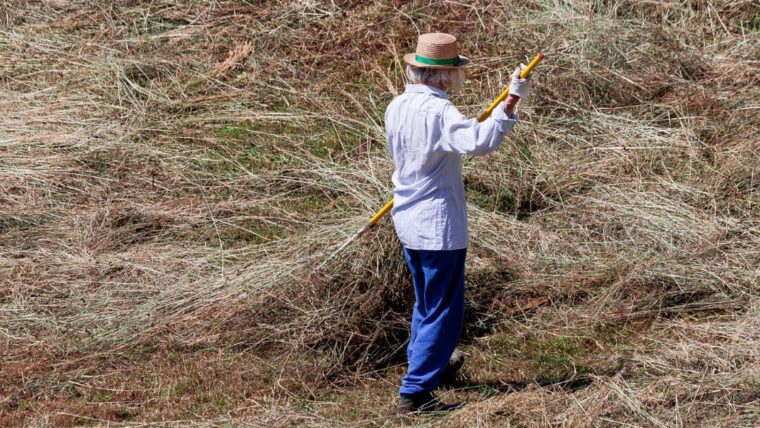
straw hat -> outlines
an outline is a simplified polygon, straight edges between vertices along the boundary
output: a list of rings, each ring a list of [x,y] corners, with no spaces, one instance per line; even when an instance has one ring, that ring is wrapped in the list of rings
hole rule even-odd
[[[457,40],[455,36],[444,33],[427,33],[419,36],[415,53],[407,53],[403,58],[406,63],[416,67],[432,68],[451,69],[461,67],[469,63],[469,59],[458,55],[458,51]]]

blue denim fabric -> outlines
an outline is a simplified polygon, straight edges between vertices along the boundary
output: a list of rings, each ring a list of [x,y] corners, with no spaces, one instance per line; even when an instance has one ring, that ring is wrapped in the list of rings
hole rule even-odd
[[[441,374],[458,342],[463,323],[464,309],[464,269],[466,254],[466,249],[440,251],[430,250],[415,250],[404,248],[405,257],[411,272],[416,301],[413,309],[411,335],[407,350],[409,367],[400,387],[400,395],[409,395],[434,389],[438,386]]]

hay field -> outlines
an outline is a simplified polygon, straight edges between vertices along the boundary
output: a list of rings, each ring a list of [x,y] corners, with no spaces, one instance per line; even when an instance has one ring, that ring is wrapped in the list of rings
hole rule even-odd
[[[0,2],[0,426],[140,425],[361,426],[758,426],[760,422],[760,2],[744,0],[345,1],[289,0],[255,1],[10,1]],[[315,276],[308,273],[391,196],[392,165],[386,152],[382,119],[385,106],[403,87],[401,54],[412,50],[418,33],[435,30],[458,34],[464,54],[474,60],[464,92],[451,97],[464,113],[477,116],[504,87],[514,66],[543,50],[548,57],[535,73],[532,99],[520,106],[521,123],[497,153],[464,162],[470,220],[464,374],[441,392],[444,399],[464,401],[464,407],[449,415],[397,420],[392,415],[401,374],[413,295],[400,247],[389,218]]]

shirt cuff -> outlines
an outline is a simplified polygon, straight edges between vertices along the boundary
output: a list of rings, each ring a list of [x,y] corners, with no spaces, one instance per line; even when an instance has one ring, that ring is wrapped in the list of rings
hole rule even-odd
[[[504,110],[502,105],[498,105],[492,112],[491,117],[497,124],[498,130],[502,133],[506,133],[512,130],[517,121],[517,115],[514,113],[508,116]]]

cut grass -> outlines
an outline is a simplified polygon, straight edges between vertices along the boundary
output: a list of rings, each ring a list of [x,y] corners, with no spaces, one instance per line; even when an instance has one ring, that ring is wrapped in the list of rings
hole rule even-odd
[[[416,418],[409,425],[492,426],[704,425],[749,426],[758,425],[758,285],[760,281],[758,66],[757,7],[749,1],[541,1],[510,5],[448,2],[269,2],[10,2],[1,10],[0,137],[0,425],[324,425],[374,426],[406,423],[390,417],[401,378],[413,296],[399,244],[387,219],[316,276],[310,271],[390,197],[392,165],[386,153],[382,120],[386,104],[403,88],[401,54],[413,49],[417,32],[441,30],[458,34],[463,52],[475,60],[465,90],[450,97],[465,113],[476,116],[503,88],[512,67],[544,48],[547,57],[535,76],[532,98],[520,108],[520,124],[497,153],[465,160],[470,236],[463,349],[469,356],[461,378],[441,392],[446,400],[463,400],[466,406],[450,415]]]

